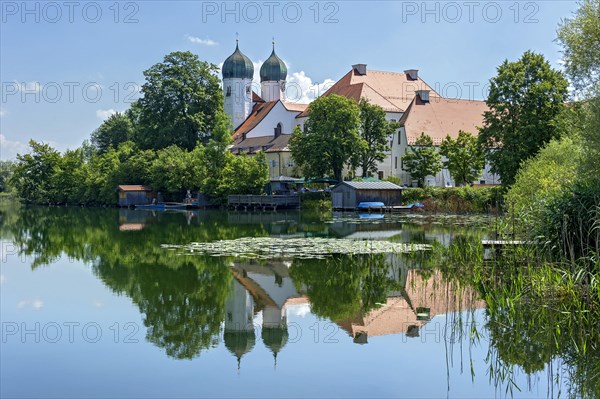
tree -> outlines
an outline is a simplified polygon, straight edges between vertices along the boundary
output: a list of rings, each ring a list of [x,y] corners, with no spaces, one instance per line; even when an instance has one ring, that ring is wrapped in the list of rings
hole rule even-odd
[[[59,152],[47,144],[37,142],[33,140],[29,140],[29,145],[32,151],[28,154],[23,155],[17,154],[17,162],[11,182],[13,183],[19,196],[28,202],[41,203],[45,203],[52,202],[53,188],[52,184],[56,168],[61,160],[61,156]]]
[[[161,149],[174,144],[191,151],[199,140],[207,141],[215,123],[217,113],[223,110],[223,97],[216,65],[201,61],[192,52],[173,52],[164,57],[164,61],[153,66],[144,72],[146,81],[141,90],[143,97],[139,99],[132,111],[132,116],[138,120],[135,141],[143,149]]]
[[[341,180],[343,167],[360,152],[366,148],[365,140],[359,136],[360,118],[360,110],[356,102],[343,96],[335,95],[329,95],[318,98],[309,105],[309,118],[305,125],[306,131],[302,131],[296,126],[290,140],[290,148],[294,159],[306,177],[312,178],[332,175],[337,180]]]
[[[119,144],[131,139],[133,135],[133,124],[126,114],[117,112],[104,121],[91,135],[91,141],[95,148],[101,153],[103,153],[107,151],[109,147],[117,148]]]
[[[504,186],[512,184],[521,162],[534,155],[553,138],[558,138],[561,133],[554,121],[563,108],[567,93],[567,82],[561,72],[553,70],[542,55],[527,50],[518,62],[505,62],[497,68],[498,75],[490,80],[490,91],[486,101],[490,111],[484,112],[484,126],[480,129],[479,140],[491,165],[491,172],[499,174]]]
[[[216,198],[224,202],[227,200],[227,196],[233,194],[260,194],[269,180],[268,168],[263,152],[253,156],[241,155],[235,155],[228,151],[225,154],[225,166],[221,174],[214,192],[211,194]]]
[[[353,168],[360,167],[362,170],[362,176],[366,178],[369,174],[377,171],[377,162],[382,162],[386,156],[385,152],[390,150],[389,141],[389,136],[391,136],[396,128],[396,123],[388,122],[385,118],[385,111],[378,105],[371,104],[364,98],[359,101],[360,117],[360,128],[359,133],[366,143],[366,146],[361,151],[357,152],[356,158],[353,162]]]
[[[581,4],[580,8],[576,11],[573,18],[563,20],[559,26],[557,41],[562,44],[564,51],[565,70],[574,86],[578,89],[591,88],[597,86],[600,76],[600,0],[584,0]]]
[[[181,194],[190,189],[197,189],[201,187],[205,174],[203,155],[204,148],[200,146],[189,152],[175,145],[172,145],[157,152],[157,157],[153,162],[150,171],[151,180],[153,189],[171,194]]]
[[[10,183],[12,177],[14,173],[15,165],[14,161],[0,161],[0,192],[10,192],[13,188]]]
[[[478,143],[478,139],[470,133],[461,130],[455,141],[449,134],[442,142],[440,148],[440,154],[448,158],[444,163],[444,167],[448,169],[453,179],[457,185],[463,185],[471,183],[480,176],[484,165],[484,158],[482,150]]]
[[[404,157],[402,159],[403,169],[410,173],[412,179],[417,179],[420,187],[423,187],[425,178],[430,175],[436,175],[442,168],[441,155],[438,153],[433,145],[433,141],[431,137],[422,132],[420,136],[416,141],[414,145],[410,146],[410,152],[406,148]]]

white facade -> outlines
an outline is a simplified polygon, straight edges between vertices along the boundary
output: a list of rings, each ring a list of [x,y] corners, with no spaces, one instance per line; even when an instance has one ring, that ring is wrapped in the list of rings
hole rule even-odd
[[[278,100],[283,101],[285,97],[284,98],[285,86],[285,81],[265,81],[261,83],[261,98],[267,102],[272,101],[276,101]]]
[[[300,122],[295,118],[299,111],[288,111],[280,100],[279,100],[266,116],[250,131],[246,134],[246,138],[270,136],[274,136],[275,129],[281,124],[281,134],[292,134],[294,127]]]
[[[251,113],[253,104],[252,99],[252,79],[231,78],[223,79],[224,105],[224,111],[231,117],[234,129],[235,128],[242,124]]]

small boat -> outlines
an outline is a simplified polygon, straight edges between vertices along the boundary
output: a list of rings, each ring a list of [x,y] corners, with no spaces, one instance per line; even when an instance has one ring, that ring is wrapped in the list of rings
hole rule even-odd
[[[151,210],[185,210],[191,207],[191,204],[175,203],[156,203],[158,204],[136,205],[135,207],[136,209]]]
[[[358,214],[358,217],[361,219],[383,219],[384,217],[384,215],[375,213],[376,214]]]
[[[380,209],[384,208],[385,206],[383,202],[361,202],[357,205],[357,209],[361,210]]]

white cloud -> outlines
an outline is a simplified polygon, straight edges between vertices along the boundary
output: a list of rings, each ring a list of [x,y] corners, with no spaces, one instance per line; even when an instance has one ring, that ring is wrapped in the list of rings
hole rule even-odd
[[[326,79],[321,83],[315,82],[303,71],[300,72],[288,73],[286,85],[286,101],[300,103],[309,103],[326,92],[336,82],[332,79]],[[260,95],[260,68],[263,63],[262,59],[256,62],[253,62],[254,72],[252,87],[253,91]],[[222,68],[223,63],[218,64],[219,74]],[[284,60],[289,71],[289,64]]]
[[[188,41],[194,44],[202,45],[207,46],[214,46],[219,44],[217,42],[213,40],[208,38],[204,39],[197,37],[189,35],[186,35]]]
[[[5,109],[1,108],[0,109],[0,118],[3,117],[7,116],[8,114],[8,113]]]
[[[93,302],[93,306],[97,308],[102,308],[104,306],[103,302],[102,302],[98,300],[94,300]]]
[[[322,83],[314,82],[303,70],[298,72],[295,72],[288,76],[288,80],[286,84],[286,97],[288,102],[309,103],[326,92],[335,82],[333,79],[325,79]]]
[[[101,110],[103,109],[100,109],[96,110],[96,117],[100,119],[104,120],[108,118],[117,112],[113,109]]]
[[[5,160],[10,160],[15,159],[17,154],[24,154],[30,151],[28,145],[19,141],[13,141],[8,139],[5,135],[0,133],[0,159]]]
[[[6,281],[6,277],[4,275],[0,275],[0,285],[4,283]]]
[[[23,300],[17,303],[17,309],[24,309],[28,307],[32,308],[34,310],[39,310],[44,307],[44,303],[42,300],[36,299],[34,300]]]

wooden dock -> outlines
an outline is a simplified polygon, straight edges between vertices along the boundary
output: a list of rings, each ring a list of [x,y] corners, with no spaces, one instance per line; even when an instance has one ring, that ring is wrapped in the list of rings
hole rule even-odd
[[[296,194],[291,195],[232,195],[228,196],[228,207],[236,209],[241,208],[248,211],[248,208],[255,209],[263,209],[261,210],[271,209],[275,210],[278,208],[297,208],[300,204],[300,196]]]
[[[534,244],[533,243],[532,241],[518,240],[482,240],[481,243],[484,248],[501,248],[509,246],[518,246],[530,244]]]

